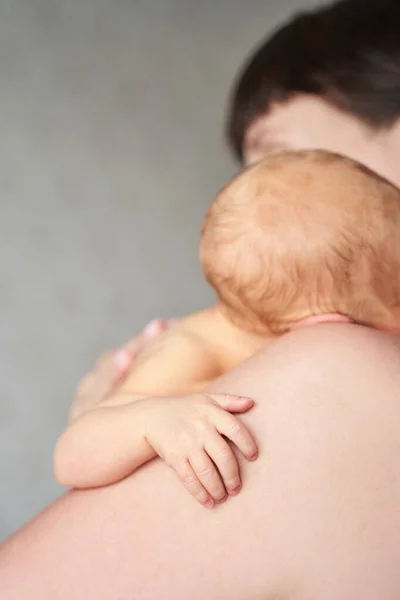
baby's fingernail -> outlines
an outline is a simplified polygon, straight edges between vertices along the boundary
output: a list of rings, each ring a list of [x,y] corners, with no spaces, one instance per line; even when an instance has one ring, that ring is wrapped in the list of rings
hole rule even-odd
[[[161,332],[162,328],[161,321],[158,319],[156,319],[152,321],[144,328],[143,333],[144,336],[149,338],[153,337]]]
[[[258,452],[256,452],[248,458],[250,459],[248,460],[252,461],[256,460],[258,457]]]
[[[249,398],[236,395],[228,395],[229,399],[231,399],[234,401],[249,402],[253,403],[254,402],[253,400]]]
[[[212,508],[214,506],[214,502],[211,498],[207,500],[204,504],[205,507],[208,508]]]
[[[239,485],[230,491],[230,495],[237,495],[240,491],[242,486],[240,485],[242,484]]]
[[[114,363],[117,368],[122,371],[124,371],[129,368],[132,362],[132,356],[125,350],[119,350],[114,356]]]

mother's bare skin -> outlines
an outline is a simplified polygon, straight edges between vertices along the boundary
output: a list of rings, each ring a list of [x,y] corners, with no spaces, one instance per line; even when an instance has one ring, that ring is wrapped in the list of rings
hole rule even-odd
[[[96,490],[67,494],[0,548],[0,597],[9,600],[62,600],[66,599],[127,600],[201,600],[265,600],[283,598],[290,600],[394,600],[400,598],[400,390],[400,344],[395,337],[350,325],[319,325],[294,332],[277,340],[260,354],[214,384],[211,389],[254,397],[258,406],[245,417],[258,439],[261,454],[256,462],[243,464],[244,488],[240,495],[210,512],[193,502],[163,462],[155,461],[118,485]]]

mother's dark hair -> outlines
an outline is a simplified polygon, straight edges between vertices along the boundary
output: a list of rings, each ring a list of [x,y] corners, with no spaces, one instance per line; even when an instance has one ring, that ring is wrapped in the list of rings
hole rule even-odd
[[[228,115],[227,134],[230,145],[238,158],[242,159],[245,134],[250,124],[258,117],[267,113],[273,103],[287,100],[297,94],[310,94],[319,96],[336,107],[357,117],[372,127],[379,128],[390,126],[400,115],[400,0],[342,0],[333,4],[297,14],[281,27],[258,48],[239,74],[233,93]]]

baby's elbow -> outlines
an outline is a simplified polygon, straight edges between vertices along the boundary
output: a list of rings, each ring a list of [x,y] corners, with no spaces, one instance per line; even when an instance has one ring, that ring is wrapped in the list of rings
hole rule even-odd
[[[74,452],[71,450],[69,442],[66,438],[69,436],[65,433],[59,438],[54,452],[53,463],[54,474],[58,483],[63,486],[69,488],[80,487],[79,482],[79,466],[74,456]]]

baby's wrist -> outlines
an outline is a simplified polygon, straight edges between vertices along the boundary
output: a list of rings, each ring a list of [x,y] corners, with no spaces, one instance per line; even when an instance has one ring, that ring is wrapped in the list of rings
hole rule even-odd
[[[149,429],[154,421],[154,411],[156,403],[159,398],[155,396],[145,396],[147,397],[134,398],[129,407],[130,416],[134,420],[135,428],[139,427],[142,432],[147,436]]]
[[[140,465],[157,456],[157,453],[153,447],[149,439],[149,435],[151,431],[152,423],[154,426],[154,420],[152,417],[151,402],[152,398],[137,399],[125,407],[128,411],[127,418],[129,422],[131,451],[132,455],[136,457]]]

